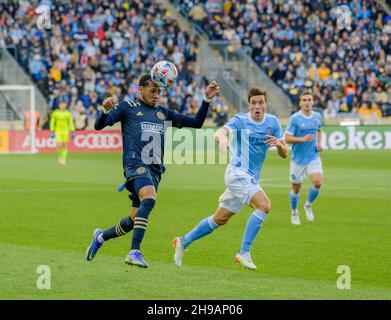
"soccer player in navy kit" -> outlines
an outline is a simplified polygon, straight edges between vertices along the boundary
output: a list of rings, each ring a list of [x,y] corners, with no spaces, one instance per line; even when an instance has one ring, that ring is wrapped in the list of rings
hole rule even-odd
[[[133,101],[122,101],[116,105],[113,98],[106,99],[103,103],[104,110],[98,113],[95,124],[95,129],[100,130],[107,126],[111,126],[117,122],[121,122],[123,142],[123,167],[126,180],[126,189],[131,193],[132,209],[130,216],[125,217],[112,227],[106,230],[95,229],[92,242],[87,249],[87,260],[92,260],[105,241],[122,236],[133,230],[131,249],[124,261],[128,264],[145,268],[149,266],[140,251],[140,245],[143,239],[148,223],[148,218],[155,205],[156,195],[161,176],[165,169],[163,165],[165,130],[168,123],[177,128],[188,127],[201,128],[206,118],[211,100],[219,91],[219,87],[216,81],[212,81],[206,89],[203,101],[196,115],[192,116],[184,115],[167,108],[157,105],[161,90],[157,84],[151,80],[150,75],[143,75],[139,81],[139,97]]]

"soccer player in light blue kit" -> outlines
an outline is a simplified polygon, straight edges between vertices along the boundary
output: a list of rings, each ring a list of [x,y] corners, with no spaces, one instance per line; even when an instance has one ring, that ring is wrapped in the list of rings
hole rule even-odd
[[[319,113],[312,110],[314,102],[312,93],[308,92],[304,92],[300,97],[299,102],[301,110],[292,115],[288,123],[285,134],[285,139],[286,143],[293,144],[292,149],[292,154],[290,166],[290,180],[292,183],[292,189],[290,193],[291,213],[291,223],[295,225],[301,225],[298,210],[299,196],[302,182],[305,174],[309,175],[312,185],[308,197],[304,205],[307,221],[314,221],[314,215],[312,209],[312,204],[319,194],[322,183],[323,176],[322,163],[318,153],[322,151],[321,142],[321,137],[322,117]]]
[[[255,270],[256,266],[252,261],[250,254],[250,248],[270,210],[271,203],[268,197],[259,184],[262,167],[269,147],[276,147],[280,157],[286,158],[288,154],[288,149],[284,142],[284,138],[279,121],[275,116],[266,113],[266,105],[267,99],[266,92],[255,87],[250,89],[248,96],[249,113],[244,113],[236,115],[225,125],[216,132],[215,138],[219,144],[220,153],[225,153],[229,145],[229,135],[232,139],[231,152],[231,159],[225,173],[225,181],[226,189],[219,199],[219,206],[213,215],[204,219],[192,230],[183,237],[175,237],[174,242],[175,252],[174,257],[176,266],[181,266],[183,254],[188,246],[195,241],[207,235],[220,226],[226,224],[231,217],[242,209],[244,205],[249,204],[254,210],[247,222],[240,251],[235,257],[235,261],[246,268]]]

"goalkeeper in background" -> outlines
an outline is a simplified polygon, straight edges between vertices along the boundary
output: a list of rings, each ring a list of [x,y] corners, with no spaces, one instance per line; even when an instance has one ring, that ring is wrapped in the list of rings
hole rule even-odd
[[[67,145],[69,141],[70,130],[72,139],[76,138],[75,137],[75,126],[72,118],[71,111],[67,110],[67,106],[66,102],[60,102],[57,110],[54,111],[51,116],[50,125],[51,138],[55,138],[57,146],[57,151],[59,156],[58,160],[59,164],[66,165],[66,160],[68,152]]]

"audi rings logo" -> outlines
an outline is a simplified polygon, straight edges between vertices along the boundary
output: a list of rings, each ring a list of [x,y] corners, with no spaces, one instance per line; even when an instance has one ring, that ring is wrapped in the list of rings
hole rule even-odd
[[[79,148],[96,149],[114,149],[122,147],[121,134],[105,133],[92,133],[87,135],[81,134],[77,135],[74,141],[75,146]]]

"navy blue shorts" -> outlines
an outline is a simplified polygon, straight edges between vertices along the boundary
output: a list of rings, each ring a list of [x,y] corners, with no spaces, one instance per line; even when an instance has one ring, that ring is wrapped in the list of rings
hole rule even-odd
[[[128,196],[132,202],[132,207],[138,208],[140,205],[140,200],[138,196],[140,189],[145,186],[150,185],[154,186],[157,193],[158,188],[161,178],[161,174],[156,172],[152,170],[146,166],[141,166],[137,167],[126,167],[125,174],[127,182],[125,188],[132,194]]]

